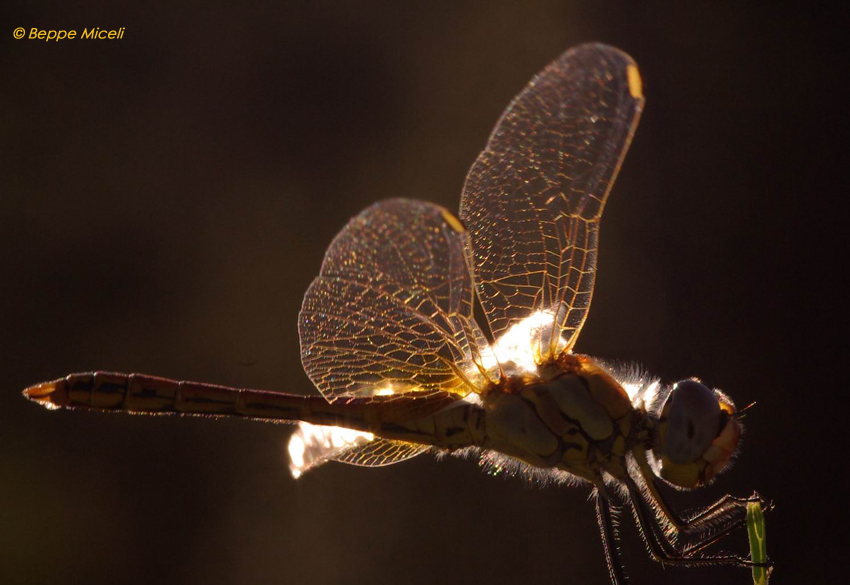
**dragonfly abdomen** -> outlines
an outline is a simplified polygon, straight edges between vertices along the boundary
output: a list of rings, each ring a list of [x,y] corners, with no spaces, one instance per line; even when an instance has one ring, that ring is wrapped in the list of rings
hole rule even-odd
[[[243,389],[169,379],[140,374],[128,374],[105,372],[72,374],[60,379],[30,387],[23,392],[30,399],[52,409],[67,408],[125,412],[139,414],[177,414],[203,416],[233,416],[275,422],[290,422],[305,421],[313,424],[343,426],[371,432],[367,405],[348,404],[340,405],[330,404],[321,396],[304,396],[259,390]]]
[[[453,399],[450,395],[433,397],[435,406],[446,405],[430,416],[417,416],[415,406],[421,399],[412,398],[405,402],[390,397],[344,398],[330,403],[320,396],[305,396],[260,390],[243,389],[163,378],[141,374],[127,374],[108,372],[74,373],[60,379],[32,386],[24,391],[26,397],[50,409],[68,408],[156,415],[171,414],[217,417],[230,416],[272,422],[306,422],[316,425],[341,427],[374,434],[385,438],[430,445],[446,449],[454,449],[483,443],[483,431],[480,407]]]

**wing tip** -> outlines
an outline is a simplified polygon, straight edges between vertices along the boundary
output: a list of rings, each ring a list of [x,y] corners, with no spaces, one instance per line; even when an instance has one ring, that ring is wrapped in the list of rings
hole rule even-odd
[[[568,50],[564,53],[563,58],[579,54],[605,54],[609,59],[616,60],[625,65],[626,78],[631,96],[636,100],[643,100],[642,81],[636,62],[629,54],[614,46],[598,42],[592,42],[576,46]]]

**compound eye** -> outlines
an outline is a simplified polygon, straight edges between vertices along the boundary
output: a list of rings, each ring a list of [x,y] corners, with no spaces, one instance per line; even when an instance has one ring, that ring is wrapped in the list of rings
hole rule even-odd
[[[694,380],[684,380],[676,384],[671,392],[668,419],[668,426],[664,443],[664,451],[671,462],[679,464],[694,462],[705,454],[718,434],[722,415],[718,399],[713,391],[704,385]]]

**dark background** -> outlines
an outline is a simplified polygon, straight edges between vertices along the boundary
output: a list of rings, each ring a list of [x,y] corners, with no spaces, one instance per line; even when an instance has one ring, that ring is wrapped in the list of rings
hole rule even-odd
[[[706,5],[546,2],[517,3],[249,2],[238,8],[201,2],[126,5],[6,2],[1,10],[0,166],[0,583],[370,583],[606,583],[607,575],[587,489],[541,489],[484,475],[472,461],[421,459],[378,470],[331,464],[294,482],[286,470],[287,427],[242,422],[44,411],[19,396],[25,386],[72,372],[105,369],[301,393],[314,392],[300,366],[296,319],[303,292],[318,270],[325,247],[350,216],[378,199],[400,196],[430,200],[456,210],[464,176],[504,107],[531,77],[566,48],[592,39],[620,46],[640,64],[648,105],[604,217],[596,298],[576,350],[610,359],[636,360],[668,381],[696,374],[745,405],[755,400],[738,463],[711,488],[675,500],[685,507],[705,504],[728,491],[743,496],[756,489],[778,504],[767,520],[776,583],[839,582],[846,554],[845,502],[827,491],[846,468],[843,359],[838,347],[846,245],[840,204],[847,194],[832,178],[847,154],[838,124],[846,102],[835,83],[848,75],[829,22],[838,17],[802,8]],[[748,583],[748,571],[726,568],[664,570],[650,561],[627,516],[623,532],[624,559],[634,583]],[[11,37],[17,27],[50,29],[127,28],[123,40],[46,42]],[[741,533],[724,547],[746,552]]]

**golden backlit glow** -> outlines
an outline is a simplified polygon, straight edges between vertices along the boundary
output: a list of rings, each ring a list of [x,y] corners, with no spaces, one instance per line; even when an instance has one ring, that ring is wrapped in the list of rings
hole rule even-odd
[[[387,384],[382,387],[375,390],[374,395],[377,396],[390,396],[395,394],[396,392],[391,384]]]
[[[315,425],[304,422],[300,422],[297,429],[290,439],[287,450],[290,458],[290,470],[294,478],[298,478],[305,472],[331,459],[348,448],[357,445],[361,445],[374,439],[374,434],[339,427]]]
[[[497,339],[493,347],[495,355],[506,374],[521,373],[533,373],[537,371],[537,365],[543,361],[544,351],[548,349],[555,321],[553,313],[549,311],[537,311],[509,328]],[[559,354],[567,348],[567,342],[560,336],[555,346],[555,355]],[[493,364],[488,364],[485,360],[484,366],[488,371]]]
[[[654,380],[647,386],[643,380],[631,381],[623,381],[617,380],[625,391],[626,391],[633,405],[646,408],[653,403],[662,387],[659,380]]]

